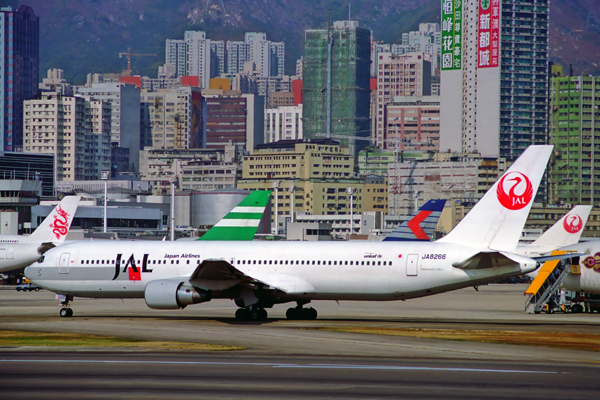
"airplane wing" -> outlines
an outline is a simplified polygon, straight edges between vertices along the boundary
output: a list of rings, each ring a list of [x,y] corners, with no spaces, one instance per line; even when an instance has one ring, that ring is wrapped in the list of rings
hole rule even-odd
[[[270,274],[264,277],[260,276],[252,276],[234,267],[231,263],[224,260],[212,259],[207,259],[199,265],[189,279],[190,284],[196,287],[206,290],[225,290],[237,285],[239,285],[253,289],[272,290],[278,290],[287,294],[303,294],[315,292],[314,287],[307,282],[301,279],[291,275],[281,274]]]

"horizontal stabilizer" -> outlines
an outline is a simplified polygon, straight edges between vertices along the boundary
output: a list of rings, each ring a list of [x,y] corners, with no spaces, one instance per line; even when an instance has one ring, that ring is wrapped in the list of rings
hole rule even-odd
[[[532,263],[531,259],[514,254],[502,252],[492,251],[486,252],[480,252],[472,256],[461,262],[453,263],[452,265],[457,268],[467,270],[493,268],[520,265],[527,262]]]

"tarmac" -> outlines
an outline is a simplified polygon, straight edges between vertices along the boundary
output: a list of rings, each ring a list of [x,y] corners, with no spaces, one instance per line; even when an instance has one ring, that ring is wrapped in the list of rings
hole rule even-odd
[[[286,304],[269,309],[269,318],[262,322],[238,322],[234,316],[236,308],[232,301],[220,300],[187,307],[183,310],[163,311],[149,309],[142,300],[75,299],[71,304],[75,316],[60,319],[58,303],[51,292],[16,292],[13,287],[0,287],[0,330],[78,333],[156,340],[241,346],[246,350],[219,353],[117,349],[30,347],[0,348],[0,387],[13,398],[70,398],[93,397],[116,398],[188,397],[204,393],[206,398],[361,398],[590,398],[600,392],[600,352],[521,345],[513,345],[325,331],[318,328],[371,328],[456,329],[463,330],[600,333],[600,314],[526,314],[523,310],[525,284],[492,284],[413,300],[390,302],[312,302],[320,314],[316,321],[290,321],[285,318]]]

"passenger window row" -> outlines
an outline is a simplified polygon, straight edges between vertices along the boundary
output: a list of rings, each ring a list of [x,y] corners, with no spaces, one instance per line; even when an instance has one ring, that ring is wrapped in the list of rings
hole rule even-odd
[[[342,265],[371,266],[392,265],[392,261],[363,261],[365,260],[357,261],[317,260],[237,260],[237,264],[268,265]]]
[[[115,264],[117,260],[82,260],[82,264],[98,264],[100,265]],[[167,260],[148,260],[148,265],[167,264]],[[171,260],[170,264],[179,264],[179,260]],[[127,263],[128,259],[122,259],[121,262],[123,265]],[[136,265],[141,265],[143,261],[139,260],[136,260]],[[185,260],[186,264],[190,264],[190,260]],[[197,264],[200,264],[200,260],[197,260]]]

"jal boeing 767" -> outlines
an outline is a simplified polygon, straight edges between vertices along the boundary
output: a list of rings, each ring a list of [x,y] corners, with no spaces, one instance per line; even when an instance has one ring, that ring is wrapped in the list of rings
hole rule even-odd
[[[281,303],[296,302],[298,306],[288,309],[287,316],[291,319],[315,319],[318,311],[302,307],[313,300],[361,300],[384,301],[415,298],[486,283],[536,270],[538,261],[515,253],[517,245],[553,146],[529,146],[523,153],[464,218],[448,235],[434,242],[288,242],[284,241],[210,242],[90,242],[70,244],[48,251],[43,258],[26,269],[25,275],[38,285],[57,293],[62,303],[61,316],[73,315],[68,303],[75,297],[108,298],[144,298],[148,306],[155,309],[177,309],[218,298],[232,299],[239,307],[236,318],[255,320],[267,318],[266,309]]]

